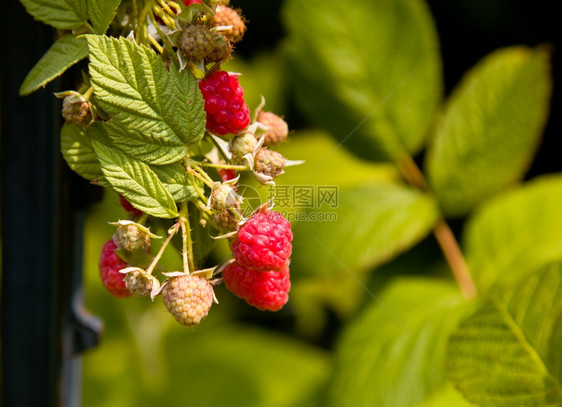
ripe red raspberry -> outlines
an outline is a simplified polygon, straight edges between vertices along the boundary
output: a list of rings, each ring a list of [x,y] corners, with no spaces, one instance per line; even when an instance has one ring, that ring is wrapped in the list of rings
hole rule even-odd
[[[131,203],[126,200],[122,195],[119,195],[120,201],[120,203],[124,210],[128,212],[132,215],[136,217],[142,216],[143,212],[133,207]]]
[[[250,121],[250,111],[243,98],[244,93],[242,88],[239,84],[237,77],[229,74],[224,71],[218,71],[209,77],[204,79],[199,82],[199,87],[205,101],[206,121],[206,127],[208,131],[214,134],[223,135],[230,133],[237,134],[244,130],[248,125]]]
[[[236,178],[237,176],[237,172],[231,169],[218,169],[218,172],[223,182],[225,182]]]
[[[289,274],[289,267],[287,265],[279,271],[260,271],[247,269],[235,261],[225,268],[222,274],[227,289],[237,296],[243,299],[249,304],[261,310],[277,311],[283,307],[288,301],[288,294],[291,286]]]
[[[220,31],[225,39],[233,43],[239,42],[242,38],[246,30],[246,26],[243,17],[235,10],[226,6],[218,6],[215,14],[210,21],[211,27],[230,26],[230,28]]]
[[[166,308],[180,324],[187,326],[194,326],[207,316],[212,304],[214,297],[213,289],[208,280],[198,276],[188,274],[171,278],[163,287],[162,293],[164,303]]]
[[[271,211],[267,212],[259,212],[252,216],[240,229],[231,244],[232,251],[236,260],[244,267],[255,270],[281,270],[287,263],[292,251],[292,247],[291,243],[293,236],[290,223],[278,212]]]
[[[182,0],[183,3],[186,7],[190,5],[195,3],[198,4],[202,4],[202,1],[200,0]]]
[[[103,285],[113,296],[123,298],[131,295],[127,288],[124,280],[125,275],[118,272],[128,266],[115,252],[117,246],[111,238],[110,240],[106,242],[102,248],[99,260],[99,270]]]
[[[286,140],[289,132],[287,123],[279,116],[271,112],[264,111],[260,111],[257,117],[257,121],[269,127],[269,129],[265,136],[264,143],[265,146],[277,145]]]

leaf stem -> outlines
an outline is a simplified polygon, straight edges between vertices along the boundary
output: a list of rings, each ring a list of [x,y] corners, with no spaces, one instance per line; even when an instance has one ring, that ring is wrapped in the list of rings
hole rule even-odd
[[[93,86],[90,86],[87,90],[83,95],[84,98],[88,101],[90,98],[93,92]]]
[[[471,299],[477,297],[477,290],[457,240],[454,235],[449,226],[442,217],[436,225],[433,231],[435,237],[451,270],[456,281],[463,295],[467,299]],[[427,183],[423,174],[411,156],[406,156],[396,162],[396,165],[406,181],[411,185],[423,191],[428,191]]]
[[[162,246],[150,265],[146,271],[147,275],[151,275],[158,262],[162,256],[164,251],[171,240],[178,230],[180,225],[179,223],[175,223],[168,231],[168,235],[167,239],[163,242]]]
[[[85,23],[84,21],[84,24],[88,31],[93,34],[97,34],[96,30],[93,27],[90,23],[86,21]]]
[[[135,33],[135,38],[138,43],[148,45],[148,29],[147,25],[148,21],[147,16],[151,7],[151,3],[147,2],[142,9],[138,18],[136,22],[137,23]]]
[[[193,243],[191,237],[191,231],[189,219],[188,204],[187,202],[182,202],[180,212],[180,217],[179,219],[182,231],[182,241],[183,247],[182,251],[183,263],[184,272],[188,274],[191,272],[195,271],[193,252]]]
[[[206,203],[207,202],[207,198],[201,190],[195,181],[195,178],[192,171],[188,171],[188,176],[197,194],[201,200],[201,201]]]
[[[143,213],[139,219],[138,218],[137,223],[142,224],[140,225],[145,225],[145,224],[147,220],[149,215],[147,213]]]
[[[474,299],[477,295],[477,290],[461,250],[455,237],[447,223],[442,219],[440,219],[435,227],[433,232],[438,242],[458,284],[462,292],[463,296],[467,299]]]
[[[198,164],[204,167],[209,167],[223,169],[229,169],[241,171],[248,170],[250,170],[250,167],[242,165],[224,164],[217,164],[202,162]]]
[[[409,184],[421,190],[426,191],[428,190],[424,175],[423,174],[411,156],[407,155],[396,162],[397,167],[403,176]]]

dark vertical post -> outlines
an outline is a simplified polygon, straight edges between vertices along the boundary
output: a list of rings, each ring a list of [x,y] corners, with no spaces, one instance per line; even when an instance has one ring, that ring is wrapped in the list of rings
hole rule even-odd
[[[2,257],[1,308],[1,405],[5,407],[58,406],[78,406],[80,402],[80,352],[97,344],[100,325],[81,309],[82,210],[88,201],[87,183],[73,177],[60,158],[58,129],[60,117],[60,103],[53,95],[54,89],[51,85],[27,97],[18,97],[18,89],[26,74],[52,44],[55,33],[52,28],[32,20],[18,1],[10,0],[3,3],[0,28],[0,114],[1,136],[0,148]]]
[[[17,1],[8,1],[3,6],[1,29],[2,48],[1,52],[1,119],[2,229],[2,406],[54,406],[59,378],[58,361],[60,357],[59,339],[56,330],[56,282],[55,278],[56,254],[56,202],[59,188],[55,136],[55,102],[50,91],[42,91],[25,98],[18,98],[18,88],[26,73],[48,48],[53,38],[53,30],[31,20]]]

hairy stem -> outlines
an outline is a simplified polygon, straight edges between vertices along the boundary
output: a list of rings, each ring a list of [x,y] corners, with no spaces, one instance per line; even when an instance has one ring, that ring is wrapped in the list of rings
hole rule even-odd
[[[465,298],[470,299],[477,297],[477,290],[457,240],[454,235],[449,226],[444,219],[440,219],[434,229],[433,233],[439,245],[461,291]],[[423,174],[415,162],[409,155],[396,162],[396,164],[399,170],[407,182],[411,185],[421,190],[428,191],[427,183]]]
[[[150,265],[146,271],[147,275],[151,275],[161,257],[162,257],[163,253],[167,246],[170,242],[172,238],[177,232],[179,228],[179,223],[175,223],[168,231],[168,236],[167,238],[162,245],[162,246]]]
[[[200,162],[199,164],[204,167],[209,167],[221,169],[230,169],[234,170],[243,171],[250,170],[250,167],[245,165],[224,164],[216,164],[204,162]]]
[[[184,272],[191,273],[195,271],[194,259],[193,254],[193,243],[191,237],[191,231],[189,219],[188,204],[186,201],[181,204],[180,215],[180,223],[182,231],[182,239],[183,245],[182,252]]]
[[[470,273],[461,250],[455,237],[447,223],[442,218],[437,224],[433,231],[435,237],[439,244],[459,286],[465,298],[470,299],[477,297],[477,290]]]

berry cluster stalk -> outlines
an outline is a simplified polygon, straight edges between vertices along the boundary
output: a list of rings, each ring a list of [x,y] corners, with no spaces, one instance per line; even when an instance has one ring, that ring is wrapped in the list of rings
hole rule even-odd
[[[436,225],[433,231],[435,237],[451,270],[456,281],[463,295],[466,299],[471,299],[476,298],[478,294],[469,269],[466,262],[457,240],[449,226],[442,217]],[[396,163],[396,165],[406,181],[411,185],[421,190],[428,191],[426,180],[423,174],[415,162],[410,156],[406,156]]]

